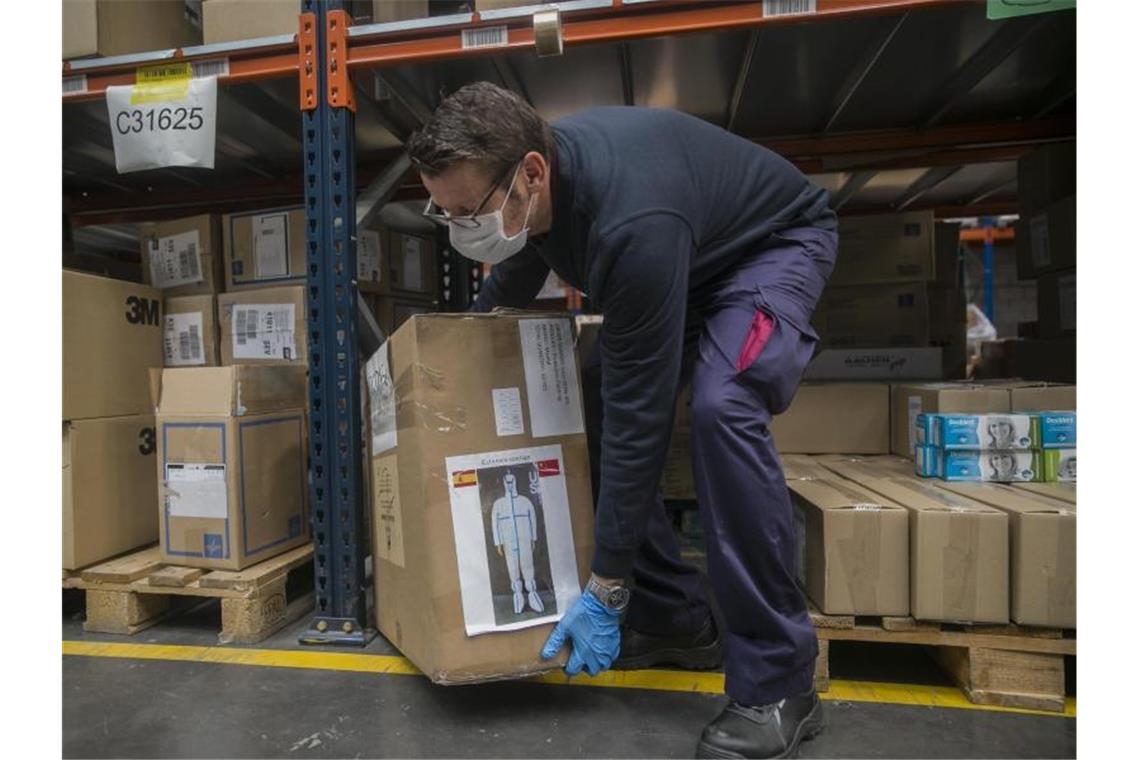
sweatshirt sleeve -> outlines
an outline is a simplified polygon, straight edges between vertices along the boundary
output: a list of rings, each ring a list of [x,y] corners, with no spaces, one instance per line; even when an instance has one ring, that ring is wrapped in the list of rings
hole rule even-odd
[[[534,246],[529,244],[523,250],[492,268],[490,275],[485,281],[471,309],[475,312],[488,312],[497,307],[523,308],[529,305],[541,290],[550,270],[548,266]]]
[[[599,492],[596,517],[593,571],[603,577],[627,578],[645,532],[649,510],[659,484],[671,431],[680,370],[690,262],[694,241],[687,221],[670,212],[654,212],[626,221],[602,238],[599,261],[610,262],[598,285],[604,319],[599,339],[601,352],[603,420]]]

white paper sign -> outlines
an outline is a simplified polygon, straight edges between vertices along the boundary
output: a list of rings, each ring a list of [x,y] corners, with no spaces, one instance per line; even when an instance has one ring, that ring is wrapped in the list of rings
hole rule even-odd
[[[526,319],[519,322],[519,328],[533,437],[569,435],[584,432],[580,390],[569,319]]]
[[[396,447],[397,441],[395,394],[390,371],[388,355],[389,346],[387,340],[366,363],[366,376],[369,392],[372,438],[372,457],[377,456]]]
[[[556,445],[445,458],[465,627],[468,636],[549,624],[560,619],[580,595],[579,582],[561,446]]]
[[[166,483],[166,502],[168,514],[173,517],[226,518],[228,514],[226,479],[226,469],[224,464],[171,463],[166,465],[165,477]]]
[[[380,240],[379,233],[374,230],[365,230],[358,233],[357,257],[358,281],[379,282],[383,280],[380,265],[381,258],[380,251]]]
[[[151,238],[148,242],[149,261],[152,284],[159,288],[168,288],[180,285],[197,283],[203,280],[199,257],[199,234],[196,229],[186,232],[160,238]]]
[[[295,343],[295,313],[294,304],[236,304],[233,308],[232,331],[232,349],[234,359],[293,360],[297,358]]]
[[[497,436],[505,436],[525,434],[520,389],[515,387],[492,390],[492,396]]]
[[[289,273],[288,216],[287,212],[253,217],[253,243],[256,277],[260,279],[287,277]]]
[[[118,173],[173,166],[214,168],[217,84],[216,76],[199,79],[170,80],[159,83],[107,87],[106,94],[109,121]]]
[[[207,361],[204,352],[202,335],[203,329],[203,316],[201,312],[180,313],[165,315],[164,334],[164,365],[172,367],[204,365]]]
[[[410,236],[402,236],[402,263],[403,267],[402,284],[405,289],[419,291],[424,289],[422,267],[422,243],[418,238]]]

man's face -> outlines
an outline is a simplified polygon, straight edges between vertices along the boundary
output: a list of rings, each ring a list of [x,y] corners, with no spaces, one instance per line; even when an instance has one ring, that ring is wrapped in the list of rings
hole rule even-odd
[[[422,181],[429,192],[434,203],[452,217],[489,214],[502,208],[503,217],[503,234],[508,237],[514,236],[521,231],[530,201],[530,194],[526,186],[525,168],[520,168],[520,164],[514,164],[498,176],[492,176],[482,167],[470,161],[460,161],[434,177],[420,173]],[[512,189],[508,198],[508,188]]]

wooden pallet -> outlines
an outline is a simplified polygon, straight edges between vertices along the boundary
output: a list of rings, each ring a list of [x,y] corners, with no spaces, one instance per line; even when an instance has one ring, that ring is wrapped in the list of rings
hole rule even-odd
[[[241,571],[207,570],[166,564],[160,559],[158,546],[153,546],[77,571],[64,571],[63,588],[83,589],[86,596],[86,619],[84,631],[133,635],[156,624],[170,613],[172,598],[177,596],[215,598],[221,601],[221,626],[218,643],[258,643],[313,607],[311,592],[296,599],[287,599],[286,585],[289,574],[312,562],[313,549],[310,545],[294,549]]]
[[[1076,636],[1059,629],[1025,627],[1016,625],[970,625],[917,621],[910,617],[863,617],[823,614],[811,607],[810,615],[817,632],[820,648],[815,677],[817,690],[826,691],[829,685],[829,642],[839,640],[931,646],[935,658],[973,703],[1062,712],[1065,704],[1064,656],[1076,654]]]

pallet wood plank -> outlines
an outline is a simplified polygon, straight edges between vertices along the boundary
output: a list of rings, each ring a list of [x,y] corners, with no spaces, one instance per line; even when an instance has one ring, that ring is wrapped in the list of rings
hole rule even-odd
[[[129,583],[144,577],[161,568],[164,563],[161,560],[159,547],[157,545],[84,569],[79,576],[85,581],[92,582],[117,583]]]
[[[311,560],[313,550],[310,544],[295,549],[241,571],[214,570],[205,574],[198,580],[201,588],[233,589],[237,590],[254,589],[271,583],[290,570]]]
[[[86,620],[84,624],[84,630],[89,632],[133,634],[156,623],[169,610],[169,600],[167,596],[143,595],[131,592],[88,590],[86,596]]]
[[[883,616],[881,623],[883,629],[889,631],[936,631],[941,629],[938,623],[927,621],[921,621],[909,616]]]
[[[856,626],[851,629],[817,628],[817,636],[822,639],[862,641],[876,643],[916,644],[947,647],[982,647],[994,649],[1064,655],[1076,655],[1076,639],[1054,639],[985,634],[943,630],[889,631],[877,626]]]
[[[841,629],[850,629],[855,627],[855,617],[852,615],[834,615],[822,613],[813,603],[809,601],[808,606],[809,617],[814,627],[818,628]]]
[[[935,658],[962,689],[973,703],[1054,711],[1063,711],[1065,701],[1064,664],[1062,655],[998,650],[981,647],[941,647],[934,652]]]
[[[204,571],[202,569],[176,566],[166,566],[148,575],[147,580],[150,586],[169,587],[184,587],[201,577]]]
[[[816,660],[814,676],[814,687],[817,692],[827,692],[830,686],[829,671],[829,641],[825,639],[818,640],[819,650]]]

